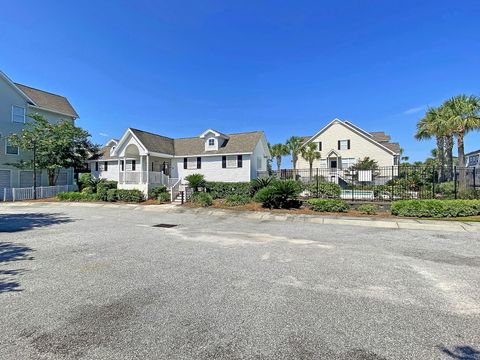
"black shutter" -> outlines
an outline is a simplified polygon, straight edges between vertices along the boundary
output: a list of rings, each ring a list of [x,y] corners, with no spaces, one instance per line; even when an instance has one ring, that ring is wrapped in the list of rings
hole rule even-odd
[[[341,142],[339,139],[338,144],[338,150],[342,149],[341,148]]]
[[[226,168],[227,167],[226,160],[226,156],[222,156],[222,168]]]
[[[108,163],[106,160],[104,163],[104,170],[107,171],[108,171]]]
[[[151,165],[151,170],[153,173],[154,169],[154,162],[152,162]]]
[[[95,162],[95,171],[99,171],[97,170],[99,169],[98,162]]]
[[[121,171],[124,171],[124,168],[125,164],[124,160],[121,160]]]
[[[318,150],[321,151],[322,151],[322,144],[321,140],[318,144]]]
[[[243,160],[242,155],[238,155],[237,158],[237,166],[238,168],[242,168],[243,164]]]
[[[201,169],[201,157],[197,157],[197,169]]]
[[[350,149],[350,140],[347,140],[347,149]]]
[[[132,160],[131,162],[132,166],[132,171],[136,171],[136,160]]]
[[[184,162],[183,167],[185,169],[187,169],[188,159],[189,158],[184,158]]]

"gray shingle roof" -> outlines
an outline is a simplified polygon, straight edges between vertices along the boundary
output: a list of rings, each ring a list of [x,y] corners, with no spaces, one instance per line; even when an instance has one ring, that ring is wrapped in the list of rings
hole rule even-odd
[[[174,139],[167,137],[144,131],[136,129],[130,128],[130,129],[141,142],[145,146],[149,152],[154,152],[172,155],[174,155]]]
[[[205,151],[205,140],[197,137],[191,138],[180,138],[174,140],[175,154],[177,156],[202,155],[203,154],[216,154],[239,153],[248,153],[253,152],[257,144],[264,135],[263,131],[256,131],[254,132],[250,132],[231,134],[225,134],[230,137],[220,146],[218,150],[210,151]]]
[[[65,114],[72,117],[78,118],[79,116],[69,102],[68,99],[62,96],[37,89],[21,84],[15,83],[15,85],[40,107],[44,108],[51,111],[60,113]]]
[[[391,137],[383,132],[371,132],[369,133],[374,139],[375,140],[379,142],[387,142],[391,140]]]
[[[94,155],[89,158],[89,160],[107,160],[112,158],[110,155],[111,146],[104,146]]]

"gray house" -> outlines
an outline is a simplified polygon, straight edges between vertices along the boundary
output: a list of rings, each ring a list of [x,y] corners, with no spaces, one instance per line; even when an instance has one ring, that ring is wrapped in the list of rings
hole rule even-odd
[[[24,128],[30,114],[38,114],[53,122],[61,120],[69,120],[74,122],[78,115],[70,103],[65,97],[14,82],[0,70],[0,192],[5,188],[33,187],[33,170],[21,170],[11,165],[21,160],[31,159],[32,154],[9,144],[8,139],[9,135],[20,132]],[[65,169],[60,172],[56,185],[69,185],[73,183],[73,169]],[[37,173],[37,185],[42,186],[48,185],[47,172]]]

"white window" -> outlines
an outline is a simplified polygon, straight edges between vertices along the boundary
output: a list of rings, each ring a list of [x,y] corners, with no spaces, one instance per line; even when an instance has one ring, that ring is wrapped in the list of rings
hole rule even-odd
[[[237,156],[227,156],[226,158],[227,168],[236,168],[237,166]]]
[[[339,145],[338,149],[341,150],[345,150],[349,149],[349,140],[339,140]]]
[[[197,169],[197,158],[195,157],[191,157],[193,158],[188,158],[187,167],[187,169]]]
[[[8,155],[19,155],[19,147],[17,146],[12,145],[7,139],[5,142],[5,148],[6,146],[5,153]]]
[[[349,168],[355,164],[355,158],[341,158],[341,165],[343,169],[345,169]]]
[[[12,122],[19,123],[25,123],[25,121],[26,109],[23,107],[21,107],[13,105],[12,108]]]
[[[208,145],[211,146],[215,146],[215,139],[212,138],[208,140]]]
[[[262,159],[261,157],[257,157],[257,169],[261,169],[262,167]]]

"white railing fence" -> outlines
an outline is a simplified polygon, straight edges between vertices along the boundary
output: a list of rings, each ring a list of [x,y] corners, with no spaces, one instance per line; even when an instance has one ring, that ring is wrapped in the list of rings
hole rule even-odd
[[[169,182],[169,177],[162,172],[149,172],[149,183],[152,184],[159,184],[168,186]]]
[[[171,202],[172,202],[176,199],[180,192],[180,188],[181,180],[179,179],[177,179],[176,183],[171,186],[171,193],[170,191],[171,198]]]
[[[4,188],[0,195],[0,199],[4,201],[15,201],[30,200],[34,199],[34,187],[28,187],[26,188]],[[63,192],[76,191],[76,185],[59,185],[57,186],[40,186],[36,188],[37,199],[48,198],[56,196],[58,193]]]

